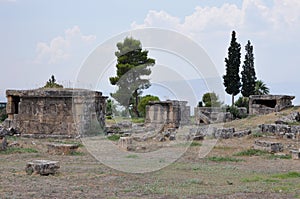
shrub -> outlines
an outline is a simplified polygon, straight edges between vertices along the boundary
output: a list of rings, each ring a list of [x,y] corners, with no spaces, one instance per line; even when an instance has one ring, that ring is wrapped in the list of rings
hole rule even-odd
[[[231,113],[233,117],[233,119],[242,119],[247,117],[248,116],[241,113],[240,112],[236,106],[228,106],[226,110],[226,111]]]

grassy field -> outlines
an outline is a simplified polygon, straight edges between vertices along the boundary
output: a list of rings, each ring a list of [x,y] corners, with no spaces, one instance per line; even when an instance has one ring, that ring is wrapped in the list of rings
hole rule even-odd
[[[51,139],[37,140],[22,138],[8,137],[9,143],[18,142],[20,146],[0,153],[0,198],[129,198],[300,198],[300,161],[291,159],[289,155],[283,156],[252,149],[253,141],[261,137],[251,135],[247,137],[224,140],[219,140],[210,153],[204,158],[199,158],[199,151],[203,145],[201,141],[193,142],[185,153],[178,160],[166,167],[154,172],[138,174],[120,172],[105,165],[95,159],[78,140],[55,140]],[[26,175],[25,166],[28,161],[40,159],[55,160],[59,161],[61,167],[58,174],[52,176]],[[76,143],[80,144],[78,152],[68,155],[49,155],[45,147],[47,142]],[[267,116],[259,116],[251,117],[245,120],[239,120],[224,125],[241,129],[254,128],[259,124],[274,120],[279,115],[271,114]],[[282,142],[287,146],[292,145],[297,146],[297,140],[279,140],[275,138],[264,137],[264,139],[276,140]],[[127,158],[133,161],[139,159],[139,154],[130,154]],[[187,147],[184,145],[178,145],[174,147]],[[285,149],[284,153],[288,154],[289,150]],[[288,112],[282,112],[282,116]],[[288,110],[292,111],[296,108]]]

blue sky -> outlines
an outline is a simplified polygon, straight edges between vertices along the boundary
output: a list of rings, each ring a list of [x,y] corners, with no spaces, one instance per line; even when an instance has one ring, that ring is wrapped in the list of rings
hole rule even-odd
[[[122,32],[138,28],[151,27],[165,28],[176,31],[187,36],[202,46],[214,64],[221,77],[224,73],[224,60],[230,40],[231,31],[236,29],[238,40],[242,46],[243,51],[248,39],[253,43],[254,47],[256,72],[259,79],[261,79],[271,88],[271,92],[275,94],[291,94],[296,95],[295,103],[300,105],[299,73],[300,53],[300,0],[232,0],[228,1],[208,0],[192,0],[188,1],[170,0],[160,1],[156,0],[92,1],[74,1],[68,0],[60,1],[54,0],[50,1],[26,0],[0,0],[0,65],[1,69],[0,96],[0,101],[5,101],[5,90],[9,88],[16,89],[29,89],[42,87],[53,73],[59,82],[67,86],[72,86],[83,62],[97,46],[116,35]],[[201,84],[201,90],[197,95],[200,101],[201,95],[207,91]],[[111,92],[110,88],[100,88],[105,93]],[[158,63],[163,57],[155,57]],[[225,102],[229,103],[231,99],[227,96]],[[88,82],[82,87],[88,87]],[[170,61],[170,65],[174,64]]]

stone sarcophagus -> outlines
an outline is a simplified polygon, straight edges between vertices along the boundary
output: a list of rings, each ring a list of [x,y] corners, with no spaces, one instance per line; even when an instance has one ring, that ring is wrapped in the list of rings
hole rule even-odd
[[[92,127],[104,127],[105,123],[105,109],[106,97],[103,97],[101,92],[92,91],[83,89],[65,89],[61,88],[57,89],[43,89],[27,90],[6,90],[7,101],[6,112],[7,110],[8,117],[4,123],[7,128],[12,127],[19,131],[24,136],[29,135],[33,137],[77,137],[79,134],[84,135],[91,131]]]
[[[282,95],[253,95],[249,97],[249,114],[252,115],[258,114],[259,115],[264,114],[268,114],[273,112],[277,112],[282,110],[293,106],[292,101],[295,97],[294,96]]]
[[[177,128],[181,125],[185,125],[189,124],[190,120],[190,107],[188,106],[186,101],[168,100],[166,101],[159,101],[149,102],[147,106],[146,107],[146,117],[145,122],[146,124],[159,125],[163,125],[164,128]]]

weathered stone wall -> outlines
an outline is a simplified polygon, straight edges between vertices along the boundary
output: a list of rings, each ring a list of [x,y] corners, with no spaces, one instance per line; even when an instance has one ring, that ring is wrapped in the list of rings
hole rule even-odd
[[[266,133],[272,133],[278,136],[279,136],[291,139],[296,139],[298,133],[299,135],[300,133],[300,126],[294,125],[288,126],[290,125],[278,124],[261,124],[263,125],[259,125],[261,132]]]
[[[85,134],[90,131],[95,122],[99,122],[98,127],[104,127],[105,121],[105,99],[100,92],[88,91],[89,90],[57,89],[38,89],[34,90],[7,90],[6,94],[8,99],[7,108],[8,118],[4,123],[7,128],[12,127],[18,130],[24,135],[32,135],[38,137],[41,135],[53,135],[71,137],[78,135],[78,133]]]
[[[194,108],[195,120],[196,124],[200,124],[202,123],[207,124],[214,123],[218,123],[231,121],[232,117],[232,116],[229,112],[225,112],[221,109],[223,108],[215,107],[196,107]]]
[[[249,114],[252,115],[259,114],[257,115],[268,114],[276,111],[277,112],[282,110],[286,108],[292,107],[292,101],[295,97],[294,96],[280,95],[251,95],[249,99]]]
[[[189,123],[190,119],[190,107],[185,105],[188,103],[184,101],[177,101],[173,100],[175,101],[166,101],[158,102],[160,101],[154,102],[149,102],[149,105],[146,106],[146,115],[145,122],[146,124],[157,125],[164,125],[165,128],[177,128],[181,125],[185,125]]]

